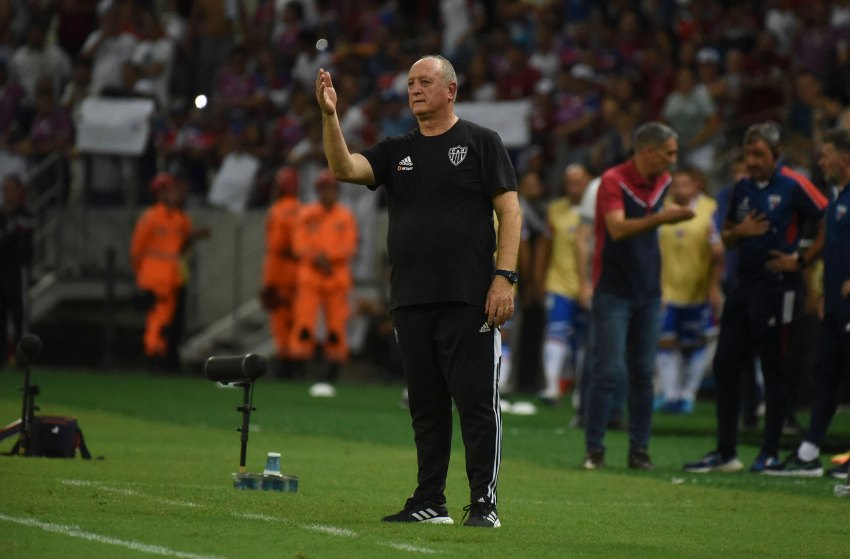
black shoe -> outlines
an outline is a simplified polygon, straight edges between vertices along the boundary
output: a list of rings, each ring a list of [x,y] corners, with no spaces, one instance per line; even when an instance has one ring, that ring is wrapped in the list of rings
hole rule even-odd
[[[462,521],[465,526],[493,528],[499,528],[501,524],[497,514],[496,507],[493,503],[486,502],[482,497],[476,502],[472,503],[464,508],[464,515]],[[463,519],[466,519],[464,523]]]
[[[651,461],[649,454],[645,449],[636,449],[629,451],[628,459],[628,468],[649,471],[654,470],[655,466]]]
[[[585,470],[593,470],[605,468],[605,453],[604,449],[589,449],[586,454],[582,466]]]
[[[823,469],[819,458],[814,458],[813,460],[807,461],[800,459],[796,451],[795,451],[783,461],[779,463],[774,463],[767,465],[763,471],[766,475],[781,476],[812,477],[823,477]]]
[[[382,521],[387,522],[405,522],[420,523],[443,524],[453,524],[453,520],[449,515],[445,506],[426,501],[419,502],[411,498],[406,501],[404,508],[398,513],[383,517]]]
[[[828,475],[833,478],[846,480],[848,477],[848,472],[850,469],[850,461],[846,461],[843,465],[828,469]]]

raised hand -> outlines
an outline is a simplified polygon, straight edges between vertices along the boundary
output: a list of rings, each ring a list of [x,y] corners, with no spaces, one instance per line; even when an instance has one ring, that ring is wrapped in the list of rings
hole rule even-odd
[[[321,68],[317,74],[316,87],[316,94],[317,100],[322,111],[329,116],[334,114],[336,110],[337,96],[335,89],[333,85],[330,73]]]

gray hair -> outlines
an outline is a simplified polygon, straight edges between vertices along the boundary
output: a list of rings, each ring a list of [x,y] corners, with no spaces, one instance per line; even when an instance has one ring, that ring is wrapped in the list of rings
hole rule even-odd
[[[763,122],[751,125],[746,131],[744,138],[744,144],[745,146],[761,140],[767,145],[775,157],[780,153],[780,141],[781,133],[780,126],[776,123],[772,121]]]
[[[823,143],[828,143],[833,145],[837,151],[848,154],[850,154],[850,130],[840,127],[836,127],[823,134]]]
[[[457,74],[451,62],[440,54],[430,54],[420,57],[418,61],[429,59],[433,59],[440,63],[440,64],[445,85],[447,86],[451,83],[458,84]]]
[[[634,132],[633,145],[635,153],[639,152],[646,148],[660,146],[666,142],[671,138],[678,138],[678,134],[670,127],[660,122],[654,121],[650,121],[639,126]]]

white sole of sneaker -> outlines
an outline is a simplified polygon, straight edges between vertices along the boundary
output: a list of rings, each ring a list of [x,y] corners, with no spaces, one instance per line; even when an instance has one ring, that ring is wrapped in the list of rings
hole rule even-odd
[[[426,524],[433,524],[450,525],[454,524],[453,518],[447,517],[437,517],[429,519],[420,521],[417,523]]]
[[[708,473],[712,471],[712,469],[708,467],[699,468],[695,467],[689,468],[685,467],[687,468],[683,468],[683,471],[687,473],[697,473],[699,474]]]
[[[763,474],[778,477],[823,477],[823,468],[814,470],[781,471],[763,470]]]
[[[722,465],[712,467],[708,466],[704,467],[699,467],[683,468],[684,471],[690,473],[709,473],[713,472],[728,473],[734,473],[743,470],[743,465],[739,460],[735,459]]]

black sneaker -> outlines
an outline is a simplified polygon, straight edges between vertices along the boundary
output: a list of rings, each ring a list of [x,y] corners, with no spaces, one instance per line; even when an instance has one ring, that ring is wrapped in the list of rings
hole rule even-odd
[[[753,473],[764,473],[768,467],[778,467],[781,463],[777,456],[768,453],[760,452],[750,466],[749,471]]]
[[[604,449],[589,449],[582,464],[582,467],[587,470],[593,470],[600,469],[605,467],[605,453]]]
[[[763,473],[768,475],[777,476],[814,477],[819,477],[823,476],[823,470],[819,457],[809,461],[800,460],[796,450],[784,460],[778,464],[771,464],[766,466]]]
[[[841,465],[828,470],[828,475],[833,478],[846,480],[848,477],[848,470],[850,470],[850,460]]]
[[[727,473],[741,471],[744,466],[737,457],[724,458],[719,451],[712,451],[705,455],[698,461],[687,463],[683,466],[684,471],[691,473],[698,473],[721,472]]]
[[[474,502],[464,508],[464,516],[465,522],[462,521],[465,526],[493,528],[497,528],[501,526],[497,513],[495,505],[485,501],[482,497],[476,502]]]
[[[654,470],[655,466],[651,461],[649,453],[644,449],[629,450],[628,461],[628,468],[649,471]]]
[[[404,508],[398,513],[383,517],[382,521],[387,522],[404,522],[438,524],[453,524],[453,520],[448,514],[447,508],[443,505],[439,505],[431,502],[420,502],[411,498],[406,501]]]

